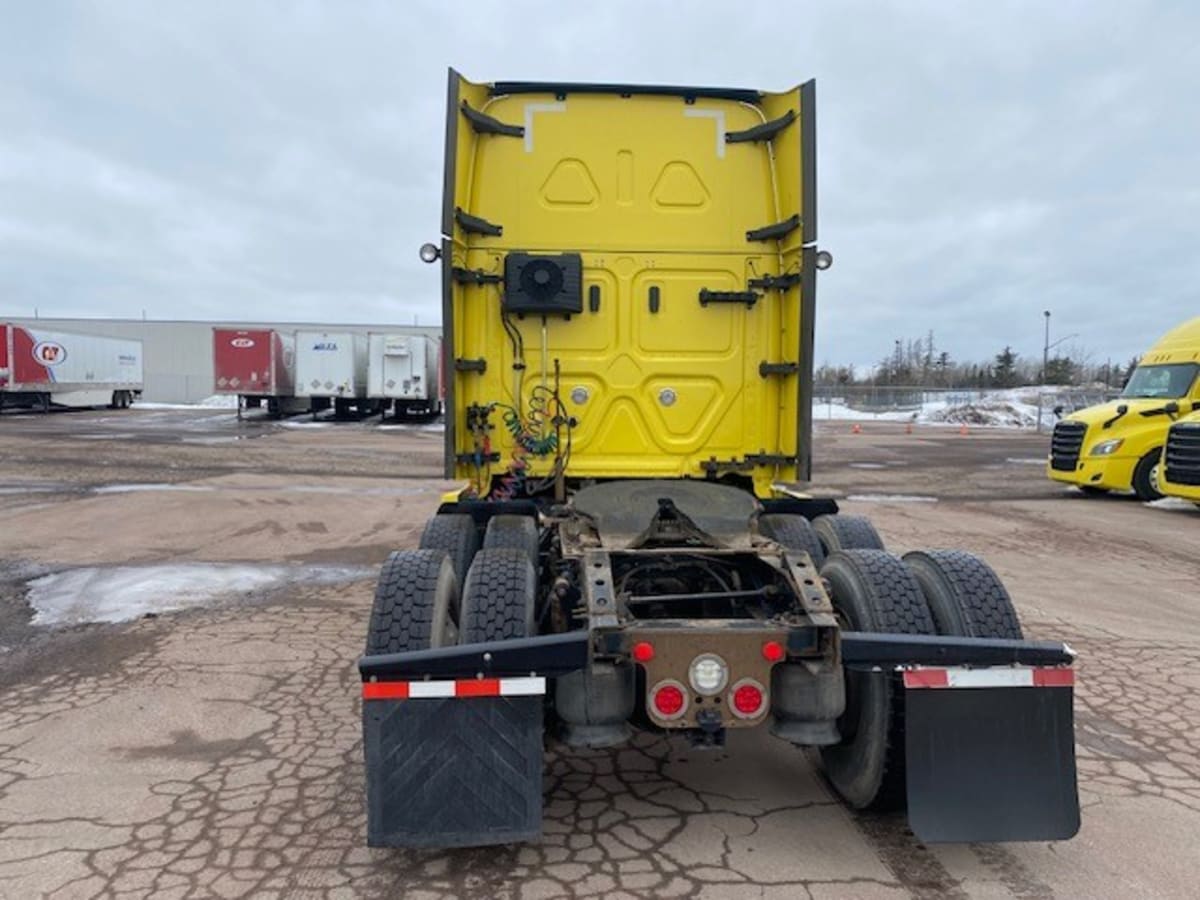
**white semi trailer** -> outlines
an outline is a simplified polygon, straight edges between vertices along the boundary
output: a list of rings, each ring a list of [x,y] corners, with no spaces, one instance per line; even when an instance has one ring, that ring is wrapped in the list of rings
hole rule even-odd
[[[361,414],[372,414],[378,411],[379,403],[367,397],[368,343],[366,334],[342,331],[330,332],[298,329],[296,333],[296,374],[295,395],[299,398],[308,398],[313,415],[332,406],[339,417],[348,415],[352,409]]]
[[[368,337],[369,351],[368,376],[368,396],[381,401],[385,413],[392,406],[396,418],[412,417],[433,418],[441,414],[442,408],[439,386],[439,342],[430,336],[394,333],[370,333]]]
[[[143,348],[140,340],[54,331],[0,322],[0,408],[32,408],[47,411],[53,406],[62,407],[111,406],[115,408],[128,408],[144,389]]]

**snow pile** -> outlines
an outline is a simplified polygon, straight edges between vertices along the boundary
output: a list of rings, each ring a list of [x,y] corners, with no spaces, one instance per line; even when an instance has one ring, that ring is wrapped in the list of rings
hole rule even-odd
[[[173,403],[135,400],[135,407],[140,409],[157,410],[198,409],[227,409],[236,410],[238,405],[238,397],[234,395],[213,395],[193,403]]]
[[[1000,390],[974,391],[925,392],[921,401],[900,403],[893,407],[870,404],[851,405],[847,398],[827,398],[814,401],[813,420],[886,421],[933,425],[1015,428],[1035,428],[1038,423],[1038,387]],[[1052,397],[1047,393],[1041,412],[1043,428],[1051,429],[1056,419],[1052,411]]]
[[[350,581],[369,576],[374,572],[360,567],[231,565],[204,563],[183,563],[158,565],[80,568],[43,576],[29,581],[29,602],[34,611],[33,625],[71,625],[96,622],[123,622],[148,614],[156,614],[202,605],[222,596],[263,590],[291,583],[328,584]]]

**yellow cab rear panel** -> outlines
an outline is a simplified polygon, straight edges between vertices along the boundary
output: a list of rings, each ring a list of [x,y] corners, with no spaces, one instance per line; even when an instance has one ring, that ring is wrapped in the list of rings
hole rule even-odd
[[[561,472],[572,478],[739,478],[764,497],[773,483],[808,479],[816,224],[813,83],[777,94],[725,89],[521,83],[473,84],[450,70],[442,256],[444,298],[447,476],[470,482],[473,494],[510,497],[532,492]]]

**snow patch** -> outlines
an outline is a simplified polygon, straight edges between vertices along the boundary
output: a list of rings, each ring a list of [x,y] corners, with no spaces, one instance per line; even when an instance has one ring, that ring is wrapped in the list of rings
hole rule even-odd
[[[1047,463],[1045,457],[1027,457],[1025,458],[1008,458],[1004,461],[1009,464],[1026,465],[1034,465],[1043,466]]]
[[[1150,502],[1144,505],[1161,509],[1175,510],[1195,512],[1197,508],[1193,502],[1175,497],[1165,497],[1155,501]]]
[[[847,501],[899,503],[934,503],[938,502],[936,497],[917,495],[887,494],[862,494],[846,496]]]
[[[886,469],[888,465],[880,463],[858,462],[853,462],[848,465],[852,468],[873,470]]]
[[[71,625],[99,622],[113,623],[132,620],[147,614],[157,614],[203,605],[227,595],[264,590],[302,581],[305,585],[341,583],[368,577],[374,572],[361,567],[231,565],[203,563],[183,563],[159,565],[78,568],[29,580],[28,600],[34,611],[32,623],[36,625]]]
[[[193,403],[178,403],[135,401],[135,407],[139,409],[161,410],[195,409],[199,408],[218,409],[237,409],[239,398],[235,395],[213,395]]]

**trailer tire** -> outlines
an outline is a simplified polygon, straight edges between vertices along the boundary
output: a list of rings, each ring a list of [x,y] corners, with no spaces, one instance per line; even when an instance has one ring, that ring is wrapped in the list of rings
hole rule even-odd
[[[480,550],[476,555],[466,579],[461,616],[461,643],[475,643],[524,637],[533,635],[537,581],[535,572],[526,552],[522,549],[497,547]]]
[[[443,550],[402,550],[391,553],[382,567],[376,588],[366,642],[365,655],[386,654],[444,646],[456,643],[453,621],[459,601],[458,583],[448,554]]]
[[[813,527],[827,555],[844,550],[885,550],[884,544],[880,536],[869,519],[863,516],[835,514],[819,516],[813,520]]]
[[[437,514],[428,521],[418,544],[421,549],[438,549],[446,551],[450,556],[458,583],[464,585],[470,566],[479,546],[478,530],[472,517],[466,514]]]
[[[918,582],[932,615],[939,634],[955,636],[1022,640],[1023,635],[1018,616],[1008,593],[994,570],[978,557],[961,550],[910,551],[902,559]]]
[[[775,541],[786,549],[803,551],[809,554],[815,566],[819,569],[825,559],[825,552],[820,539],[810,522],[804,516],[793,514],[766,514],[759,517],[758,523],[760,533]]]
[[[532,516],[518,515],[496,515],[489,520],[484,537],[483,548],[510,548],[522,550],[527,554],[536,572],[538,567],[539,555],[539,536],[537,522]]]
[[[1165,497],[1158,488],[1158,476],[1156,470],[1160,463],[1162,451],[1160,446],[1144,455],[1135,467],[1132,479],[1132,488],[1138,498],[1144,502],[1152,502]]]
[[[839,794],[855,809],[892,809],[903,804],[905,793],[904,695],[896,673],[854,672],[846,669],[846,708],[837,725],[842,737],[840,744],[821,748],[820,753],[826,775]],[[826,562],[821,574],[828,584],[834,608],[844,628],[856,631],[934,635],[935,624],[917,581],[901,559],[882,550],[854,549],[834,552]]]

